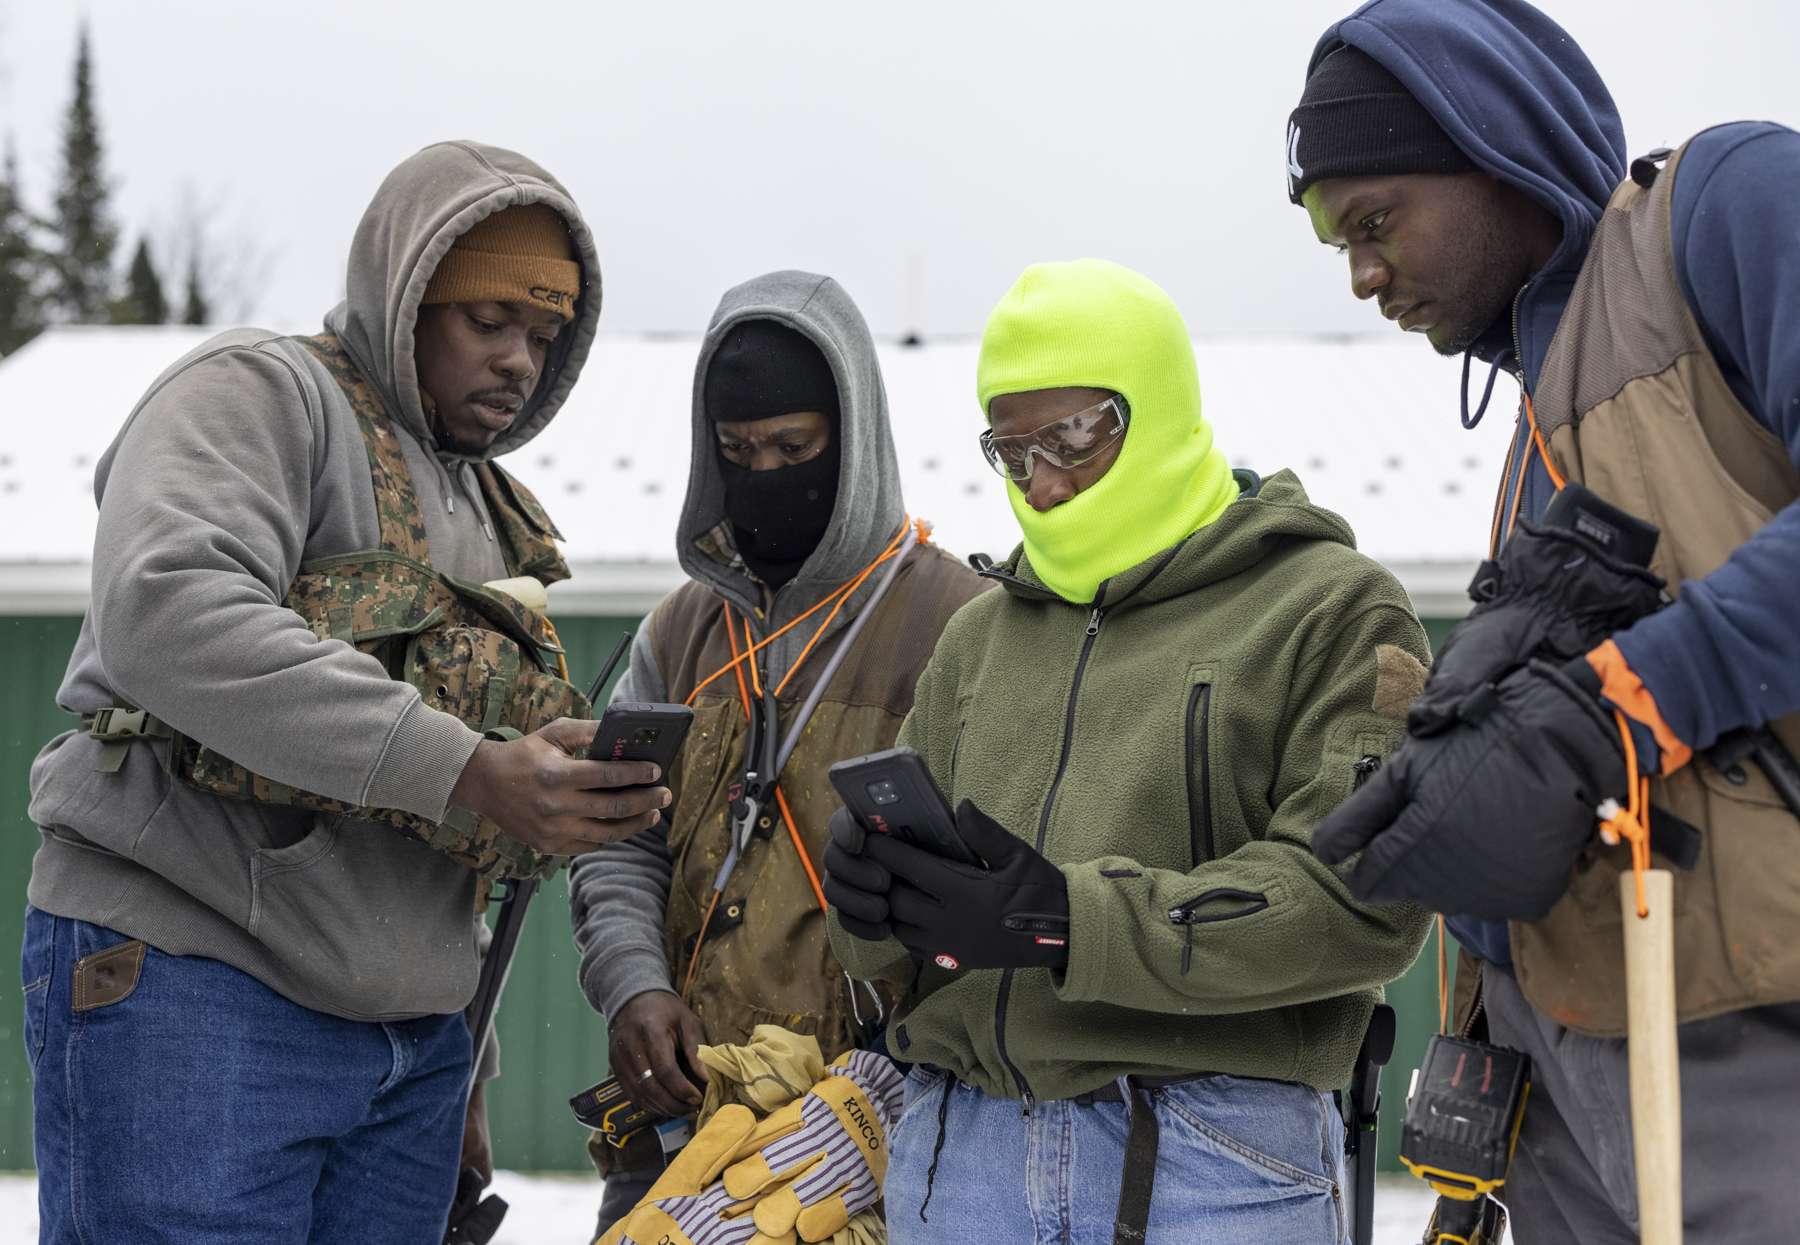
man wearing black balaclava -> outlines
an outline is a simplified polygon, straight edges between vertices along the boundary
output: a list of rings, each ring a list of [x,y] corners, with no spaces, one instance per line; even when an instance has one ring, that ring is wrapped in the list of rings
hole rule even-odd
[[[583,992],[609,1020],[610,1070],[636,1102],[659,1115],[688,1116],[698,1107],[705,1081],[698,1044],[743,1044],[764,1021],[816,1037],[827,1059],[864,1040],[855,1019],[877,1014],[871,987],[859,985],[856,1003],[828,945],[818,879],[836,797],[825,771],[838,759],[889,749],[911,704],[915,684],[949,616],[985,586],[967,566],[922,540],[903,504],[876,349],[860,313],[836,282],[811,274],[779,271],[728,291],[715,313],[698,360],[692,417],[693,457],[676,552],[691,581],[663,600],[643,622],[613,700],[691,702],[696,716],[681,758],[665,780],[676,795],[664,825],[576,860],[570,882]],[[602,1232],[641,1199],[664,1165],[655,1134],[646,1129],[620,1149],[596,1137],[589,1148],[606,1180]],[[854,644],[841,647],[859,617]]]
[[[747,567],[771,590],[791,580],[818,544],[832,518],[839,478],[838,393],[829,364],[817,346],[802,334],[771,319],[737,321],[720,342],[704,375],[703,404],[714,429],[724,486],[724,505],[737,552]]]

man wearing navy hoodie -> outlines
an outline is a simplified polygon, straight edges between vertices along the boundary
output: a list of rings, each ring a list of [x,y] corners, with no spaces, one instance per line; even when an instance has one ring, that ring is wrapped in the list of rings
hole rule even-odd
[[[1691,1240],[1770,1240],[1787,1220],[1793,1158],[1800,1146],[1800,819],[1772,780],[1800,738],[1800,276],[1800,134],[1769,122],[1727,124],[1628,164],[1620,118],[1596,69],[1557,24],[1521,0],[1373,0],[1320,38],[1286,136],[1287,189],[1320,240],[1348,256],[1353,292],[1445,355],[1465,357],[1463,426],[1479,422],[1502,369],[1524,390],[1492,523],[1494,556],[1471,591],[1486,600],[1447,647],[1393,761],[1317,830],[1314,849],[1331,861],[1357,856],[1351,887],[1362,898],[1414,900],[1443,913],[1481,971],[1459,974],[1459,1024],[1532,1056],[1534,1085],[1505,1196],[1519,1240],[1635,1241],[1638,1235],[1626,1065],[1619,876],[1633,865],[1630,845],[1596,835],[1596,807],[1610,796],[1633,808],[1629,764],[1649,776],[1650,842],[1660,865],[1676,868],[1675,925],[1683,1119],[1684,1213]],[[1569,596],[1588,566],[1631,588],[1646,605],[1603,623]],[[1523,547],[1562,552],[1534,583]],[[1468,400],[1470,362],[1488,371],[1473,413]],[[1654,549],[1631,533],[1637,519],[1656,528]],[[1531,645],[1506,627],[1532,614]],[[1588,604],[1619,609],[1625,596],[1603,594]]]

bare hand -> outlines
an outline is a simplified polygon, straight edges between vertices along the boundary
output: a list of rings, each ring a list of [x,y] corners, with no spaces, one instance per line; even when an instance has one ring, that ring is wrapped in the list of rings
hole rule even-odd
[[[706,1072],[696,1053],[705,1036],[699,1016],[676,995],[666,991],[650,991],[632,997],[609,1027],[609,1061],[612,1072],[629,1098],[640,1107],[673,1119],[693,1114],[702,1101]],[[684,1054],[687,1068],[701,1079],[697,1084],[684,1070],[677,1057]]]
[[[473,1168],[480,1174],[484,1188],[491,1182],[493,1173],[492,1152],[483,1085],[478,1082],[472,1091],[467,1109],[459,1170]]]
[[[482,740],[466,765],[451,795],[451,805],[468,809],[498,824],[509,836],[547,855],[574,855],[625,838],[656,825],[672,798],[669,788],[655,785],[662,776],[659,767],[649,762],[586,760],[586,755],[599,723],[560,718],[523,739],[506,742]]]

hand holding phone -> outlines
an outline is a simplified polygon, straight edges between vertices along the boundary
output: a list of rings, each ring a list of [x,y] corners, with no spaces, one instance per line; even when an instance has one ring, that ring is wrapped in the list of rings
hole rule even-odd
[[[679,756],[693,719],[693,709],[683,705],[647,702],[617,702],[605,710],[588,751],[588,759],[600,761],[647,761],[657,765],[665,781],[670,770]]]
[[[985,867],[980,857],[970,850],[957,832],[954,814],[916,750],[901,747],[838,762],[829,769],[828,778],[858,823],[871,833],[887,833],[918,848],[963,864]]]
[[[619,841],[658,824],[672,796],[663,784],[661,764],[641,763],[627,749],[613,764],[593,765],[587,758],[595,739],[595,723],[562,717],[516,740],[481,739],[451,790],[450,806],[489,819],[518,841],[548,855],[577,855],[603,844]]]

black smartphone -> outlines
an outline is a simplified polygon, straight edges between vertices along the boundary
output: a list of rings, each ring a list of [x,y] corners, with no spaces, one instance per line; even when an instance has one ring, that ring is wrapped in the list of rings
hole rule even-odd
[[[693,719],[693,710],[685,705],[645,702],[617,702],[604,711],[587,759],[606,761],[648,761],[658,765],[663,776],[655,785],[662,785],[679,754]]]
[[[828,769],[829,780],[862,827],[873,832],[893,834],[911,845],[958,862],[985,868],[984,862],[963,842],[956,829],[954,815],[919,754],[909,748],[897,748],[838,762]]]

